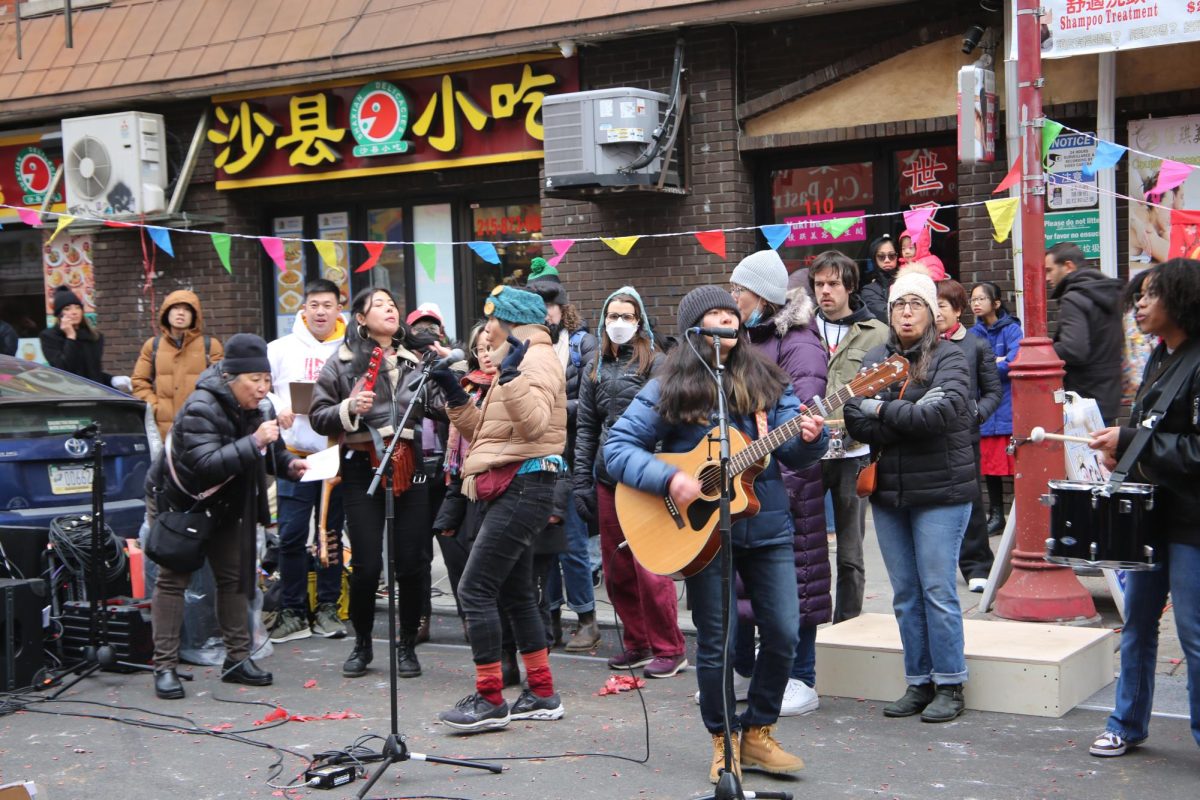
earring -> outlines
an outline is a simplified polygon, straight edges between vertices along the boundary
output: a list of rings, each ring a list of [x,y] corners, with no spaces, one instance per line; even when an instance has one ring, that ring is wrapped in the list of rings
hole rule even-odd
[[[368,331],[364,325],[358,324],[358,334],[362,340],[366,341],[370,340],[370,336]]]

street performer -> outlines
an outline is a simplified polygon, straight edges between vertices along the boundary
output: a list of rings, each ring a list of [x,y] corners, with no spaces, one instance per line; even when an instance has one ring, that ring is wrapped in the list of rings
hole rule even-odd
[[[1148,411],[1161,401],[1163,391],[1179,369],[1189,372],[1131,471],[1131,477],[1156,485],[1155,503],[1159,505],[1161,522],[1165,526],[1166,554],[1157,570],[1125,572],[1125,624],[1121,635],[1120,668],[1114,709],[1103,732],[1091,745],[1090,754],[1100,757],[1118,757],[1147,740],[1153,700],[1160,620],[1169,593],[1173,601],[1177,630],[1187,665],[1191,733],[1200,746],[1200,502],[1194,481],[1200,470],[1200,309],[1200,260],[1174,259],[1152,268],[1135,300],[1135,318],[1141,332],[1161,337],[1148,362],[1132,408],[1129,425],[1092,432],[1090,446],[1102,452],[1111,469],[1129,446]]]
[[[761,505],[757,514],[732,525],[733,563],[748,592],[762,642],[748,689],[748,710],[729,722],[733,732],[731,762],[736,776],[743,765],[782,775],[803,770],[802,758],[784,751],[772,734],[784,696],[798,642],[798,593],[793,548],[794,522],[778,462],[798,471],[818,464],[828,445],[822,417],[813,415],[802,422],[802,433],[774,451],[766,468],[755,478],[754,491]],[[657,442],[666,453],[689,452],[716,426],[717,390],[709,371],[715,348],[710,337],[692,336],[698,354],[684,343],[671,350],[662,368],[636,396],[622,417],[613,425],[604,448],[605,468],[612,478],[640,490],[672,499],[680,508],[699,497],[703,488],[696,478],[654,457]],[[801,409],[788,374],[756,351],[741,324],[738,307],[729,293],[712,285],[694,288],[678,304],[679,334],[684,337],[693,326],[737,329],[737,339],[721,339],[731,426],[753,440],[797,417]],[[703,723],[712,736],[713,749],[709,780],[717,784],[725,759],[723,731],[725,716],[722,687],[723,636],[721,564],[718,558],[686,581],[697,635],[697,674]],[[724,656],[733,659],[732,646]]]
[[[372,495],[366,495],[378,460],[394,434],[401,437],[393,463],[392,490],[395,496],[395,562],[388,571],[397,588],[399,639],[397,646],[397,676],[411,679],[422,674],[415,647],[423,605],[423,570],[428,569],[426,543],[431,522],[427,491],[409,490],[421,455],[421,429],[425,413],[438,413],[443,404],[436,387],[428,387],[426,408],[416,407],[399,433],[392,428],[415,398],[408,384],[421,371],[421,359],[415,352],[432,343],[412,335],[390,290],[370,286],[357,294],[351,304],[352,317],[344,342],[326,362],[318,378],[309,415],[310,424],[316,433],[340,438],[344,452],[340,464],[342,497],[354,567],[350,580],[349,617],[355,631],[355,644],[342,669],[344,677],[362,677],[373,659],[372,633],[376,593],[383,567],[386,483]],[[383,351],[373,391],[364,383],[375,348]]]

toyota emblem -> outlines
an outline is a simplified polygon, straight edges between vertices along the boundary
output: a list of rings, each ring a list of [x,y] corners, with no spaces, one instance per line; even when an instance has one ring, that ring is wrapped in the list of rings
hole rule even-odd
[[[87,441],[82,439],[74,438],[69,438],[65,443],[65,449],[70,456],[79,457],[87,455],[89,448]]]

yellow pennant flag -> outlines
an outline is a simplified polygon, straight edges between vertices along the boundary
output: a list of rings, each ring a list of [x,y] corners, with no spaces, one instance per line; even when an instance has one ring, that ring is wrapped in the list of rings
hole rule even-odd
[[[50,237],[49,242],[53,242],[56,236],[62,231],[68,227],[71,223],[75,221],[75,217],[68,215],[59,215],[55,231]]]
[[[994,227],[994,239],[998,242],[1003,242],[1008,239],[1014,222],[1020,201],[1020,197],[1014,197],[986,201],[985,205]]]
[[[621,256],[627,255],[641,236],[623,236],[625,237],[605,238],[601,238],[601,241]]]
[[[332,268],[340,266],[338,263],[338,250],[337,246],[333,241],[321,240],[314,240],[314,245],[318,252],[322,260],[326,266]]]

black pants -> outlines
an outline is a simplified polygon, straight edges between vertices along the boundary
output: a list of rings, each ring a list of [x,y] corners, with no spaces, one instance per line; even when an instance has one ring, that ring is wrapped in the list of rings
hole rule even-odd
[[[459,584],[459,599],[468,623],[474,664],[499,662],[503,638],[500,616],[502,608],[511,623],[517,649],[524,654],[546,648],[546,629],[539,609],[534,571],[533,540],[546,526],[552,506],[556,473],[535,472],[515,476],[503,495],[484,504],[480,512],[484,517]]]
[[[359,635],[369,634],[373,624],[376,593],[383,568],[386,489],[382,485],[372,497],[365,494],[373,476],[368,454],[352,450],[351,458],[343,462],[341,471],[344,510],[352,553],[350,585],[350,619]],[[400,635],[415,636],[424,605],[422,594],[427,594],[425,578],[429,572],[432,555],[429,533],[431,523],[426,486],[417,484],[395,499],[395,521],[394,562],[390,571],[396,583]]]
[[[971,511],[960,549],[959,566],[964,579],[968,581],[973,578],[988,578],[994,561],[994,556],[990,548],[982,494],[978,494],[972,504]],[[977,440],[974,445],[974,451],[977,475],[980,469],[980,445]]]

